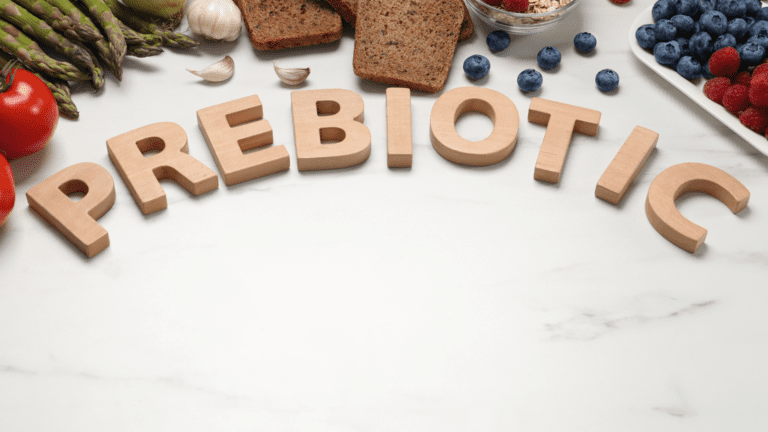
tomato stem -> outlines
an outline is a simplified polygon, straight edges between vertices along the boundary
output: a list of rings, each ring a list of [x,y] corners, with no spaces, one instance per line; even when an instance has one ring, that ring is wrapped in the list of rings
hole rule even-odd
[[[5,65],[0,71],[0,93],[4,92],[13,85],[15,74],[18,69],[13,67],[18,63],[22,63],[17,59],[13,59]],[[10,73],[10,78],[6,84],[7,78]]]

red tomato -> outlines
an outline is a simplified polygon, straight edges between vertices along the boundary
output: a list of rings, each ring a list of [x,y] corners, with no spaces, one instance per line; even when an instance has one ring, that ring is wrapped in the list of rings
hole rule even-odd
[[[13,176],[9,163],[1,154],[0,157],[0,226],[4,223],[14,206],[15,200],[15,192]]]
[[[0,153],[8,159],[13,159],[25,156],[39,151],[48,143],[54,132],[58,122],[58,108],[52,93],[45,83],[30,72],[22,69],[14,69],[4,77],[0,77],[0,132]],[[11,85],[2,92],[3,83]]]

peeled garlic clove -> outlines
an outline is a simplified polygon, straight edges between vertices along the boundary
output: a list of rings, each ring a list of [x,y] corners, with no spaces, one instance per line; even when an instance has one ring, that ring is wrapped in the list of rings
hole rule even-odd
[[[310,68],[284,68],[277,66],[277,60],[273,64],[276,73],[283,83],[290,85],[296,85],[300,84],[306,80],[310,73]]]
[[[229,56],[227,56],[223,59],[215,63],[200,71],[195,71],[190,69],[186,69],[191,73],[200,77],[210,82],[220,82],[228,79],[234,74],[234,60]]]

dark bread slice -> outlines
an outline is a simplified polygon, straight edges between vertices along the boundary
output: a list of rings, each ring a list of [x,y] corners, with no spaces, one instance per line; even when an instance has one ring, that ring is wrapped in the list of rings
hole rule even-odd
[[[359,0],[353,61],[354,72],[357,76],[374,81],[432,93],[440,91],[444,86],[452,61],[464,13],[460,0]]]
[[[251,43],[258,50],[274,50],[286,48],[319,44],[332,42],[340,39],[342,31],[341,19],[337,12],[323,0],[234,0],[242,13]]]
[[[356,25],[358,0],[327,0],[330,5],[337,11],[342,18],[354,27]],[[459,37],[459,42],[468,39],[473,33],[475,27],[465,3],[462,2],[464,9],[464,15],[461,30]]]

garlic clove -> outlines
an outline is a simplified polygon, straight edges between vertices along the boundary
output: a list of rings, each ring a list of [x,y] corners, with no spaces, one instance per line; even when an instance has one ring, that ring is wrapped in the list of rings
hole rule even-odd
[[[230,56],[226,56],[225,58],[215,63],[200,71],[195,71],[190,69],[186,69],[191,73],[200,77],[210,82],[220,82],[228,79],[233,76],[234,70],[234,61]]]
[[[277,66],[277,60],[273,64],[276,73],[283,83],[290,85],[298,85],[306,80],[310,73],[310,68],[284,68]]]
[[[189,26],[192,31],[209,39],[228,41],[233,41],[237,39],[241,33],[242,23],[242,15],[240,10],[232,0],[190,0],[187,6],[186,12]]]

